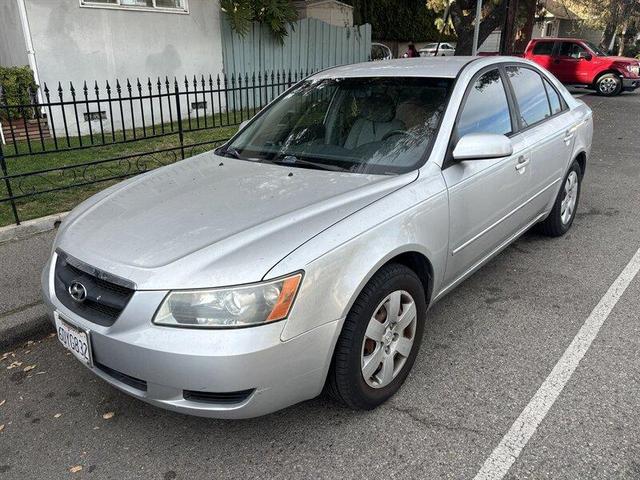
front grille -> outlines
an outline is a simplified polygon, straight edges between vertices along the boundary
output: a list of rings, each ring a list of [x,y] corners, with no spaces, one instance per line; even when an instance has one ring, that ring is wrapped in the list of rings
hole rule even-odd
[[[236,404],[241,403],[247,399],[254,391],[254,389],[232,392],[207,392],[187,390],[183,390],[183,397],[187,400],[201,403],[222,404]]]
[[[79,268],[80,262],[74,261],[64,253],[59,252],[55,268],[55,294],[59,301],[70,310],[88,321],[104,326],[112,326],[128,303],[134,292],[134,289],[108,281],[104,279],[105,274],[91,268]],[[82,301],[75,300],[69,292],[70,286],[78,282],[86,289],[86,298]]]
[[[133,377],[118,371],[97,362],[94,362],[95,366],[111,377],[117,380],[138,390],[143,391],[147,391],[147,382],[143,380]]]

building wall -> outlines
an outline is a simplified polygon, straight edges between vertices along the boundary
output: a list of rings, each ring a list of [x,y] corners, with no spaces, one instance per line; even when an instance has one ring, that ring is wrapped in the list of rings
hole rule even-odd
[[[337,3],[326,3],[310,4],[306,9],[306,18],[315,18],[334,26],[343,27],[348,27],[353,26],[353,7],[348,6]]]
[[[18,11],[17,1],[13,0],[0,0],[0,66],[19,66],[28,65],[28,61],[25,43]]]
[[[143,87],[143,95],[147,94],[147,78],[151,79],[155,94],[157,78],[169,77],[173,86],[173,78],[177,76],[182,91],[185,74],[191,81],[194,76],[215,76],[223,71],[219,2],[212,0],[188,0],[188,13],[81,7],[79,0],[26,0],[28,15],[41,85],[48,84],[53,101],[58,99],[57,88],[59,81],[64,88],[64,100],[70,100],[69,83],[74,83],[78,100],[83,99],[82,83],[87,82],[89,99],[94,99],[94,82],[98,82],[101,98],[105,99],[105,88],[107,80],[113,89],[118,78],[123,88],[123,97],[128,95],[125,88],[127,77],[132,81],[133,95],[137,95],[136,82],[139,77]],[[95,103],[88,106],[78,105],[77,112],[70,106],[64,108],[70,135],[80,134],[89,133],[89,121],[84,118],[85,113],[99,111]],[[143,106],[125,109],[123,122],[118,114],[113,117],[115,130],[140,126],[143,113],[148,127],[152,108],[145,102]],[[62,109],[56,106],[51,113],[53,123],[59,136],[63,127]],[[100,110],[105,112],[104,129],[110,129],[111,120],[108,116],[108,107],[103,103]],[[95,133],[99,125],[99,119],[90,122]],[[191,108],[184,98],[183,115]],[[211,105],[207,105],[206,110],[210,114]],[[80,122],[74,120],[76,112]]]
[[[123,78],[196,75],[222,72],[222,61],[219,9],[217,2],[210,0],[188,0],[189,14],[131,10],[81,7],[79,0],[27,0],[27,10],[41,81],[54,85],[58,82],[102,81]]]

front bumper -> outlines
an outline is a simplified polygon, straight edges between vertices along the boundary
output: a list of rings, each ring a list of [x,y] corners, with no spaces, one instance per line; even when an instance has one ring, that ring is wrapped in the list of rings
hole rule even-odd
[[[214,418],[248,418],[266,414],[318,395],[322,390],[330,362],[333,349],[342,324],[341,320],[330,321],[287,341],[280,340],[285,321],[257,327],[223,330],[202,330],[156,326],[150,321],[167,291],[136,291],[126,308],[112,326],[106,327],[87,321],[66,308],[55,296],[53,286],[53,268],[56,258],[55,254],[43,271],[42,280],[43,297],[51,315],[56,311],[72,324],[89,331],[94,363],[90,370],[110,384],[128,394],[153,405],[183,413]],[[231,392],[247,392],[233,402],[219,400]]]
[[[623,90],[628,91],[632,91],[638,88],[640,88],[640,78],[628,78],[624,77],[623,76],[622,81]]]

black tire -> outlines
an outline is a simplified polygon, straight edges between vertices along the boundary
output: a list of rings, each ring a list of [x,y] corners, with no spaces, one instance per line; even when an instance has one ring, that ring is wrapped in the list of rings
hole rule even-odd
[[[618,75],[611,73],[607,73],[600,76],[595,82],[595,86],[596,90],[599,95],[604,96],[610,97],[618,95],[622,90],[622,81]]]
[[[570,229],[575,217],[579,203],[582,179],[582,171],[577,161],[574,161],[564,178],[561,187],[550,214],[545,220],[538,225],[540,232],[548,236],[557,237],[564,235]],[[573,171],[577,176],[577,189],[575,206],[568,221],[564,222],[562,218],[562,203],[566,195],[565,185]]]
[[[381,404],[397,392],[405,380],[411,369],[418,353],[423,334],[427,307],[424,286],[414,271],[401,264],[388,264],[380,269],[366,285],[356,300],[347,317],[335,348],[332,362],[326,384],[326,392],[336,400],[353,409],[370,410]],[[363,376],[361,366],[361,357],[365,332],[370,321],[380,303],[390,294],[398,290],[404,290],[412,296],[416,306],[416,324],[413,344],[404,364],[391,382],[383,387],[375,388],[367,384]]]

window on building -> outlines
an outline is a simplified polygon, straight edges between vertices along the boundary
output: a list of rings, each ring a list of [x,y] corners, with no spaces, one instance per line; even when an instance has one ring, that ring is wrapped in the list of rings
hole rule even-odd
[[[104,7],[127,8],[135,8],[152,9],[166,11],[174,11],[183,12],[187,11],[186,0],[81,0],[81,6],[99,7],[104,6]]]
[[[485,133],[508,134],[512,132],[511,120],[507,98],[499,70],[491,70],[480,77],[474,84],[468,94],[466,101],[459,119],[456,134],[457,140],[469,133]]]

